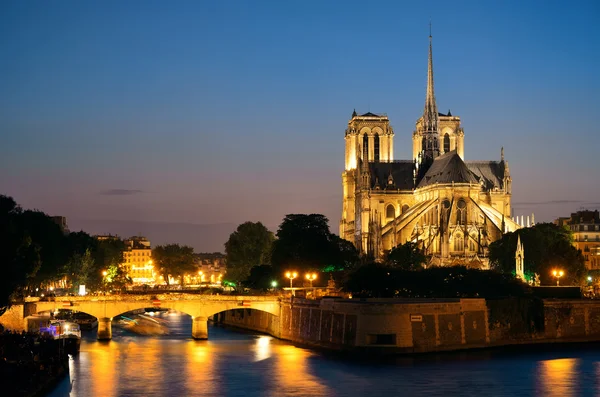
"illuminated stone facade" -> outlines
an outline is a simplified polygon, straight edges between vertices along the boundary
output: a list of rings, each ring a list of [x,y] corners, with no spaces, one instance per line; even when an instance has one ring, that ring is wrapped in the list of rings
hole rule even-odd
[[[125,240],[126,249],[123,254],[125,267],[128,275],[132,280],[134,285],[141,285],[145,284],[152,285],[156,283],[154,268],[151,257],[151,245],[149,240],[144,237],[135,236]]]
[[[592,211],[588,210],[584,210],[571,214],[571,218],[560,218],[555,221],[555,224],[567,227],[572,231],[574,239],[573,244],[578,250],[581,250],[585,260],[585,265],[587,269],[592,270],[600,269],[600,214],[598,210]]]
[[[203,284],[207,283],[213,285],[220,285],[226,272],[226,255],[219,253],[201,253],[199,254],[195,254],[198,267],[198,273],[200,278],[200,282]]]
[[[432,50],[430,37],[427,90],[424,113],[417,121],[412,137],[413,158],[409,160],[394,160],[394,132],[386,115],[370,113],[359,115],[354,111],[345,133],[345,170],[342,175],[343,197],[342,215],[340,223],[340,236],[354,243],[361,253],[378,259],[394,247],[409,241],[417,242],[431,259],[429,264],[442,265],[462,264],[473,267],[488,268],[488,246],[505,232],[517,230],[520,226],[511,219],[511,179],[508,165],[502,148],[499,161],[465,161],[464,133],[459,116],[438,113],[434,92]]]

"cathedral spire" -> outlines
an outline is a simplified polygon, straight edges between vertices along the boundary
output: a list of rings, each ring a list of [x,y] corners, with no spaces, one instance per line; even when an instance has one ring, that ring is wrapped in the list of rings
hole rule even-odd
[[[433,67],[432,54],[432,45],[431,22],[430,23],[429,47],[428,66],[428,71],[426,97],[423,119],[423,132],[425,157],[435,158],[439,154],[438,139],[438,114],[434,91]]]

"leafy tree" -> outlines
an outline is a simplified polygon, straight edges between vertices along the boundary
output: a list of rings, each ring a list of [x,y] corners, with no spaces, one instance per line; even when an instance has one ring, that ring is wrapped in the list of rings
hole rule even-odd
[[[416,271],[394,268],[379,264],[368,264],[349,273],[344,283],[344,289],[358,296],[369,297],[394,297],[427,298],[496,298],[514,296],[525,296],[529,291],[529,286],[510,275],[488,270],[471,269],[459,266],[441,267],[434,267]]]
[[[253,289],[259,289],[265,291],[272,288],[271,282],[280,279],[279,275],[275,274],[272,266],[268,265],[260,265],[252,267],[249,277],[245,280],[243,284],[247,287]]]
[[[419,248],[417,243],[408,241],[404,244],[397,246],[391,250],[387,256],[386,261],[387,264],[393,267],[408,270],[414,270],[421,269],[426,262],[426,257],[423,251]]]
[[[245,280],[250,274],[251,269],[255,266],[260,265],[266,265],[270,264],[272,246],[274,238],[273,233],[268,230],[261,222],[246,222],[239,225],[236,230],[230,236],[225,245],[227,260],[227,280],[239,283]]]
[[[0,315],[3,314],[10,305],[10,298],[12,294],[17,292],[25,286],[29,278],[33,277],[41,265],[41,261],[39,253],[39,247],[34,244],[31,237],[22,226],[21,222],[22,210],[11,197],[0,195],[0,247],[0,269],[2,273],[2,277],[0,277]]]
[[[502,239],[496,241],[490,245],[490,264],[492,269],[505,273],[514,274],[515,270],[515,254],[518,235],[524,247],[525,258],[524,265],[526,276],[532,277],[534,273],[539,274],[541,285],[554,285],[557,281],[552,275],[552,269],[562,269],[566,274],[560,279],[561,285],[580,285],[584,280],[586,274],[583,255],[572,244],[572,236],[570,230],[550,223],[541,223],[529,228],[525,228],[503,235]]]
[[[329,232],[328,219],[322,214],[289,214],[284,219],[277,232],[277,239],[273,244],[272,264],[276,271],[283,274],[286,270],[309,271],[317,270],[322,271],[338,270],[352,267],[359,260],[357,252],[350,243]]]
[[[109,289],[121,289],[132,282],[127,275],[123,262],[123,253],[125,249],[125,244],[121,239],[115,238],[100,241],[84,232],[78,232],[76,233],[70,233],[67,239],[71,257],[68,262],[63,271],[71,281],[74,288],[81,284],[85,285],[89,290],[100,289],[104,290]],[[102,276],[105,270],[107,273],[106,277]]]
[[[26,210],[22,212],[19,217],[19,225],[22,229],[31,239],[33,244],[39,249],[40,261],[40,265],[36,272],[31,274],[28,280],[28,286],[32,289],[36,288],[60,278],[62,269],[68,260],[69,256],[66,243],[66,237],[58,224],[50,217],[44,213],[39,211]]]
[[[163,276],[168,285],[169,281],[169,277],[180,278],[181,285],[184,286],[184,275],[196,271],[197,267],[192,247],[186,246],[181,246],[178,244],[170,244],[162,246],[157,246],[153,249],[152,254],[153,261],[158,270]]]

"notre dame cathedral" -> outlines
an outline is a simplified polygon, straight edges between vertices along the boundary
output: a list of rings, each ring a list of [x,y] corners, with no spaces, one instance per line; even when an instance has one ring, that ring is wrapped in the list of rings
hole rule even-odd
[[[360,253],[380,259],[395,246],[413,241],[430,257],[430,265],[463,265],[479,268],[488,268],[488,246],[505,232],[517,230],[520,226],[511,219],[511,179],[508,164],[501,149],[499,161],[464,161],[464,132],[458,115],[438,113],[434,91],[432,47],[430,34],[426,98],[423,116],[418,119],[412,137],[412,160],[394,160],[393,151],[394,133],[387,116],[370,113],[359,115],[354,111],[345,132],[345,170],[342,175],[343,195],[342,218],[340,222],[340,236],[354,243]]]

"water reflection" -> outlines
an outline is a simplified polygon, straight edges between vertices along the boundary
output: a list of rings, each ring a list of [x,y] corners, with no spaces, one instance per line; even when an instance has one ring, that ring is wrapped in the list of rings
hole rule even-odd
[[[114,329],[113,340],[107,343],[96,342],[94,332],[84,338],[80,355],[71,361],[70,374],[50,396],[54,397],[181,396],[249,397],[276,396],[366,396],[370,397],[403,395],[408,396],[558,396],[562,397],[599,395],[600,361],[600,347],[591,347],[561,355],[557,353],[520,353],[485,354],[474,352],[423,357],[389,361],[356,359],[352,360],[296,347],[268,336],[248,334],[209,326],[209,341],[195,341],[191,339],[191,320],[189,316],[168,316],[171,333],[167,336],[141,336]]]
[[[294,347],[290,345],[277,345],[276,363],[273,376],[278,380],[278,387],[269,394],[275,396],[281,395],[281,390],[286,390],[288,395],[325,396],[332,395],[333,391],[327,386],[326,382],[313,375],[309,371],[310,365],[308,359],[313,353],[307,350]],[[297,394],[291,391],[298,390]]]
[[[543,361],[539,362],[539,367],[537,379],[539,384],[538,391],[539,395],[547,396],[549,397],[554,396],[567,397],[574,396],[578,385],[578,381],[575,368],[578,360],[574,358],[562,358]]]
[[[255,361],[259,361],[264,360],[270,357],[272,352],[271,351],[271,343],[272,337],[263,335],[256,338],[256,343],[254,348],[255,352]]]
[[[187,363],[186,368],[187,388],[190,392],[190,395],[201,390],[202,394],[213,394],[217,381],[214,371],[214,362],[215,350],[209,342],[205,341],[190,341],[185,344],[185,352],[186,356],[185,360]]]

